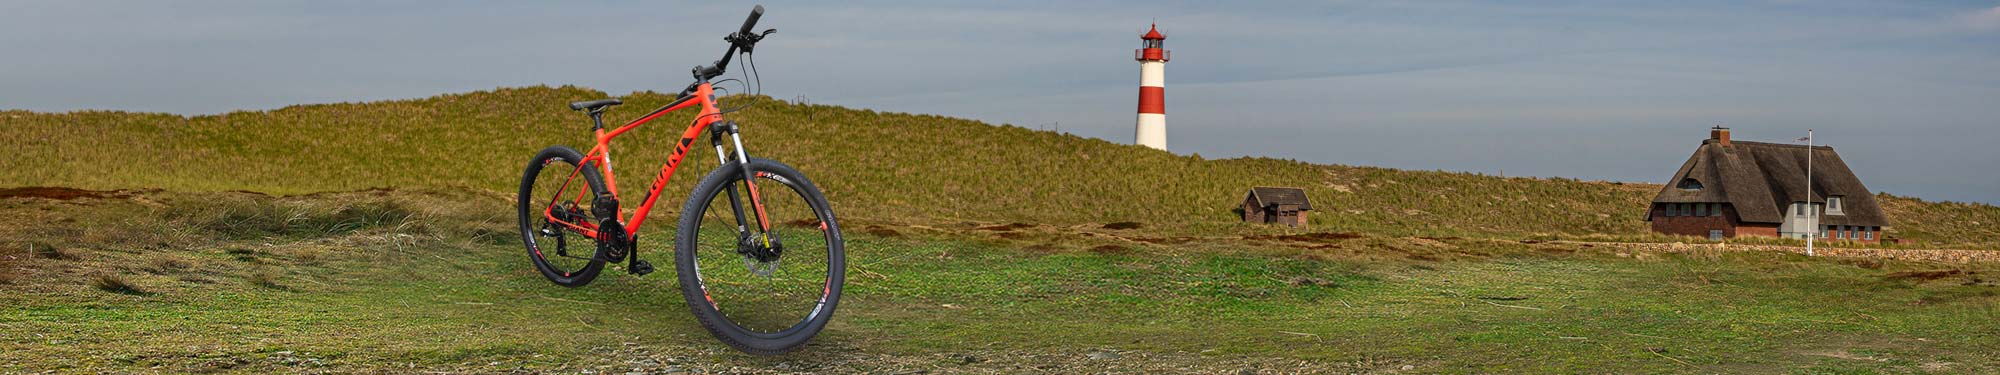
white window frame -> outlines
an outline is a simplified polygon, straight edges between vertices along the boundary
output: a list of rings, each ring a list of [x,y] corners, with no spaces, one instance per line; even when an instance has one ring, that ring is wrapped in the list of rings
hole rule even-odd
[[[1829,215],[1843,215],[1843,202],[1842,196],[1831,196],[1827,198],[1826,207],[1826,213]]]

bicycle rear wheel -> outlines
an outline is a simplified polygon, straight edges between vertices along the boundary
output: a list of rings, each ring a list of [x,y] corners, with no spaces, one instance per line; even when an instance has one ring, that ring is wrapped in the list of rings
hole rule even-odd
[[[540,152],[526,167],[517,200],[520,231],[530,259],[538,271],[551,282],[566,287],[578,287],[589,284],[603,270],[606,254],[601,253],[597,241],[583,235],[570,225],[593,227],[601,221],[593,211],[593,202],[598,193],[606,191],[598,170],[593,168],[576,168],[584,157],[579,151],[563,146],[552,146]]]
[[[798,171],[775,161],[751,158],[750,167],[770,230],[762,232],[740,165],[730,162],[702,179],[681,212],[676,241],[676,268],[685,300],[699,322],[716,338],[744,352],[762,355],[780,354],[800,347],[828,324],[838,303],[845,277],[844,247],[836,220],[822,193]]]

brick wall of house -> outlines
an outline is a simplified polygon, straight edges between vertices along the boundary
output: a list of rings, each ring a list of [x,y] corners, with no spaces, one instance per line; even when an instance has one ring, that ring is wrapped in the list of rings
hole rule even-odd
[[[1707,238],[1712,230],[1722,230],[1725,238],[1738,236],[1737,223],[1733,220],[1737,217],[1733,208],[1725,205],[1723,214],[1714,216],[1668,216],[1664,205],[1655,204],[1652,215],[1652,229],[1656,232],[1674,235],[1682,235]]]
[[[1852,228],[1852,232],[1848,233],[1852,238],[1840,238],[1835,233],[1831,233],[1823,230],[1821,233],[1821,240],[1829,242],[1848,242],[1864,244],[1877,244],[1881,243],[1882,235],[1879,230],[1874,227],[1857,226]],[[1871,231],[1874,232],[1871,240],[1866,233]]]
[[[1736,233],[1741,236],[1779,237],[1779,226],[1776,224],[1738,223],[1736,229]]]
[[[1656,232],[1667,234],[1692,236],[1707,239],[1711,230],[1721,230],[1725,239],[1743,236],[1778,237],[1779,226],[1775,224],[1746,223],[1738,221],[1738,216],[1733,206],[1723,205],[1723,214],[1716,216],[1667,216],[1664,205],[1655,205],[1652,215],[1652,229]]]

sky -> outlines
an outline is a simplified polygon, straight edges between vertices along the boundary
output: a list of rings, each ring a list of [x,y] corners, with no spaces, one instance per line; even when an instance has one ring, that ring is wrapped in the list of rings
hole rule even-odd
[[[1139,71],[1131,56],[1148,24],[1157,22],[1174,57],[1166,66],[1168,142],[1172,152],[1214,158],[1263,156],[1321,163],[1659,183],[1671,176],[1716,125],[1732,127],[1737,140],[1788,142],[1814,128],[1818,141],[1835,147],[1872,190],[1929,199],[2000,203],[2000,51],[2000,1],[1311,1],[1009,1],[773,1],[758,28],[778,28],[755,55],[766,96],[885,111],[938,114],[1132,143]],[[752,4],[747,2],[603,1],[243,1],[4,1],[0,13],[0,108],[45,111],[101,109],[199,114],[272,109],[294,104],[418,98],[447,93],[536,85],[579,85],[616,95],[645,90],[675,92],[689,81],[689,68],[716,59]]]

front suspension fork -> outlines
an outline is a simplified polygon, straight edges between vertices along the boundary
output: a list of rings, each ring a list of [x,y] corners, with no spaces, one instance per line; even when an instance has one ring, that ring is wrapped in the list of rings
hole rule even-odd
[[[735,122],[721,122],[716,125],[711,135],[711,144],[716,150],[720,165],[727,165],[729,153],[725,152],[721,138],[725,133],[731,138],[738,164],[744,179],[744,183],[749,192],[751,203],[759,231],[765,233],[770,231],[770,223],[765,211],[752,169],[748,164],[747,154],[740,140],[740,129]],[[724,185],[740,233],[749,233],[750,222],[746,218],[741,200],[734,184]]]

